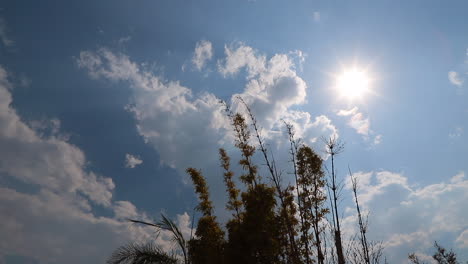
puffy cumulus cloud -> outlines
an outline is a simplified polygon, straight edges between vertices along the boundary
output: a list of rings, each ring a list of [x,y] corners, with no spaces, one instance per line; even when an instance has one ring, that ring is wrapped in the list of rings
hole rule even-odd
[[[0,153],[0,174],[13,177],[25,183],[39,186],[63,194],[80,192],[87,196],[90,200],[98,204],[106,206],[110,205],[114,184],[110,178],[106,178],[85,170],[86,160],[83,152],[75,146],[56,136],[59,121],[50,121],[54,126],[52,135],[48,137],[42,137],[34,130],[23,122],[11,106],[12,98],[9,89],[10,85],[7,80],[7,75],[4,69],[0,67],[0,146],[2,146]]]
[[[202,69],[205,65],[207,61],[211,59],[213,55],[213,51],[212,44],[210,41],[204,40],[202,40],[198,42],[197,41],[193,57],[192,58],[192,62],[197,70],[202,70]]]
[[[370,127],[370,122],[368,117],[365,117],[363,113],[362,114],[356,106],[348,110],[339,110],[336,115],[340,116],[349,117],[348,125],[355,130],[358,134],[362,135],[365,139],[369,139],[373,136],[373,144],[379,144],[382,139],[382,135],[374,135],[374,131]]]
[[[243,93],[234,95],[233,98],[239,96],[243,98],[247,104],[251,106],[252,111],[266,129],[270,129],[275,123],[279,121],[291,106],[302,104],[305,102],[307,85],[301,78],[297,76],[295,71],[291,69],[292,63],[289,57],[285,55],[276,55],[269,60],[266,71],[261,72],[257,77],[250,80],[247,84]]]
[[[407,182],[407,178],[397,173],[393,173],[388,171],[382,171],[377,173],[369,172],[361,172],[353,173],[353,175],[357,180],[360,191],[359,200],[364,206],[374,199],[377,195],[382,194],[386,190],[388,186],[396,185],[402,188],[407,190],[411,190]],[[352,184],[349,176],[345,182],[345,188],[350,190],[352,188]]]
[[[127,153],[125,156],[125,167],[130,168],[134,168],[139,165],[143,163],[143,160],[140,159],[140,157],[132,155]]]
[[[284,180],[285,184],[289,182],[293,183],[292,173],[293,169],[290,161],[291,159],[289,150],[290,144],[284,122],[293,125],[293,131],[296,139],[312,147],[325,161],[330,156],[324,151],[325,147],[324,142],[321,138],[338,138],[338,132],[336,128],[328,117],[324,115],[320,115],[315,117],[311,116],[310,113],[299,111],[293,111],[289,110],[282,118],[282,121],[276,122],[271,130],[267,131],[263,131],[263,135],[267,135],[265,138],[265,144],[269,152],[273,153],[277,167],[285,172]],[[265,164],[262,158],[254,160],[258,164]],[[269,174],[265,171],[262,171],[264,176]]]
[[[296,111],[290,111],[281,119],[294,126],[295,137],[303,139],[306,144],[313,144],[318,142],[320,137],[325,136],[325,137],[338,138],[338,131],[331,121],[327,116],[323,115],[317,116],[314,119],[308,112]],[[285,126],[280,123],[276,123],[276,129],[286,131],[281,128]],[[280,134],[282,138],[286,139],[286,135]]]
[[[181,85],[176,81],[167,82],[143,68],[144,67],[133,62],[126,56],[122,54],[115,54],[105,48],[96,52],[82,51],[78,60],[78,65],[88,70],[89,75],[93,78],[102,78],[114,81],[123,81],[128,83],[133,92],[133,97],[130,103],[126,108],[133,113],[137,121],[137,128],[147,143],[151,144],[160,152],[161,161],[170,166],[182,170],[189,166],[198,166],[205,163],[207,157],[216,157],[216,146],[226,134],[221,132],[228,123],[223,113],[223,107],[214,95],[206,93],[194,98],[190,89]]]
[[[237,46],[233,45],[225,47],[225,52],[226,58],[218,63],[220,73],[225,76],[230,75],[234,75],[244,68],[247,70],[247,83],[243,92],[232,96],[233,107],[237,111],[242,112],[244,108],[234,98],[241,97],[250,106],[252,111],[258,120],[261,126],[265,128],[267,132],[275,126],[282,118],[286,118],[290,119],[296,117],[303,119],[308,113],[297,111],[288,110],[293,106],[302,104],[306,102],[307,86],[304,80],[297,75],[294,62],[292,58],[285,54],[276,54],[269,59],[252,48],[239,42]]]
[[[111,209],[115,212],[115,217],[106,217],[94,215],[89,208],[85,207],[86,201],[77,197],[65,197],[44,189],[36,194],[28,194],[19,192],[12,189],[0,187],[0,212],[2,216],[2,224],[0,228],[0,232],[9,239],[0,242],[0,256],[11,255],[27,256],[42,263],[104,263],[108,256],[117,248],[131,241],[143,242],[152,241],[169,251],[173,249],[170,232],[162,231],[158,236],[156,230],[147,227],[129,224],[127,218],[133,218],[151,221],[146,215],[136,210],[135,206],[128,202],[122,201],[115,202]],[[186,213],[177,217],[177,223],[187,237],[190,232],[189,219],[183,219],[188,217]]]
[[[139,132],[149,144],[153,145],[160,154],[161,161],[181,171],[190,166],[205,168],[207,164],[216,163],[217,147],[231,140],[229,136],[230,123],[224,113],[224,107],[212,93],[204,93],[194,96],[189,88],[182,86],[178,81],[167,81],[147,70],[143,66],[131,61],[128,56],[105,49],[101,49],[95,52],[82,51],[77,61],[79,67],[86,69],[91,77],[127,82],[134,93],[127,109],[135,115]],[[242,93],[232,95],[231,105],[234,111],[245,111],[244,106],[236,99],[239,95],[250,106],[260,125],[264,136],[270,138],[277,134],[280,127],[284,127],[280,120],[285,119],[296,122],[302,135],[312,138],[328,133],[337,134],[336,129],[326,116],[311,117],[309,113],[290,110],[291,107],[305,102],[307,84],[296,73],[292,59],[286,54],[276,54],[268,60],[265,55],[259,55],[253,48],[240,44],[237,48],[226,47],[226,58],[218,63],[220,73],[226,76],[233,76],[243,68],[247,70],[247,83]]]
[[[244,45],[243,43],[239,43],[237,48],[233,45],[225,46],[225,51],[226,59],[218,61],[218,68],[219,72],[225,76],[233,75],[237,73],[242,68],[246,67],[250,78],[251,77],[265,70],[266,56],[262,55],[257,55],[257,51],[255,51],[252,47]]]
[[[39,193],[35,194],[22,193],[9,188],[0,187],[0,210],[2,222],[0,232],[10,239],[0,242],[0,256],[11,255],[27,256],[37,260],[42,263],[103,263],[112,251],[119,246],[132,240],[147,239],[149,234],[141,228],[130,230],[127,223],[111,218],[94,216],[86,199],[75,196],[66,196],[57,194],[49,190],[42,189]]]
[[[113,208],[116,218],[121,219],[135,219],[139,217],[139,214],[135,205],[134,206],[131,202],[125,201],[117,201],[116,203],[115,201]]]
[[[463,85],[464,81],[465,80],[461,77],[460,77],[458,73],[454,71],[449,71],[448,74],[448,78],[451,84],[452,83],[454,85],[459,87]]]
[[[468,241],[466,234],[468,218],[468,212],[466,208],[466,202],[468,198],[468,182],[463,171],[451,178],[449,182],[442,182],[419,187],[409,184],[408,178],[402,174],[386,171],[379,172],[358,172],[354,174],[358,181],[359,188],[358,193],[359,201],[364,211],[371,212],[369,234],[372,238],[384,241],[385,249],[387,257],[397,263],[401,263],[407,258],[407,254],[414,251],[421,253],[432,252],[433,242],[435,240],[448,247],[454,246],[455,251],[462,252]],[[355,215],[349,215],[343,220],[345,228],[350,235],[356,231]],[[351,206],[345,209],[348,214],[355,210]],[[349,179],[345,184],[345,189],[351,189]]]
[[[115,187],[112,179],[98,175],[86,169],[86,159],[84,153],[77,147],[66,141],[65,137],[60,136],[60,122],[55,119],[32,122],[30,126],[24,123],[11,105],[12,99],[11,88],[6,71],[0,67],[0,177],[12,183],[6,186],[0,185],[0,233],[9,239],[0,242],[0,260],[9,255],[25,256],[43,263],[102,263],[115,248],[130,241],[147,241],[155,233],[147,228],[129,225],[125,218],[132,217],[142,219],[148,219],[144,213],[138,211],[134,205],[127,201],[112,201],[112,192]],[[167,248],[171,247],[170,234],[162,234],[156,242]],[[93,205],[100,205],[114,216],[100,216],[93,211]],[[32,188],[21,188],[27,186]]]

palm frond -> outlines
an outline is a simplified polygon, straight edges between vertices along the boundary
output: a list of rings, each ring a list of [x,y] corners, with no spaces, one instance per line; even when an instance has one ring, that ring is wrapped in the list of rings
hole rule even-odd
[[[172,239],[172,241],[177,243],[179,246],[181,250],[184,257],[184,263],[188,263],[187,247],[187,243],[180,230],[176,224],[170,219],[163,214],[161,214],[161,221],[154,223],[145,222],[145,221],[129,219],[129,221],[134,223],[139,224],[145,225],[158,228],[159,229],[169,231],[173,234]]]
[[[157,224],[147,222],[139,220],[128,219],[128,221],[132,222],[133,223],[141,224],[150,226],[159,228],[161,227]]]
[[[107,261],[107,264],[176,264],[178,263],[177,259],[174,255],[170,255],[165,252],[159,247],[151,243],[145,244],[139,244],[131,243],[116,249]]]
[[[184,256],[184,259],[185,263],[188,263],[187,248],[187,243],[180,230],[176,224],[170,219],[168,218],[163,214],[162,215],[162,220],[156,224],[161,228],[161,229],[169,231],[173,234],[173,236],[172,240],[178,244],[181,249]]]

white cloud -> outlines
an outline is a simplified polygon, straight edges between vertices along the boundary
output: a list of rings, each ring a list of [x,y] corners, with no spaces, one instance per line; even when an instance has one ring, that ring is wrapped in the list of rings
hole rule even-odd
[[[368,118],[365,118],[363,114],[359,112],[357,107],[355,107],[349,110],[342,110],[338,111],[337,115],[342,116],[350,116],[350,121],[349,119],[348,125],[356,130],[356,132],[362,135],[367,136],[369,135],[370,129],[370,122]]]
[[[125,167],[130,168],[134,168],[139,165],[143,163],[143,160],[140,159],[140,157],[132,155],[127,153],[125,156]]]
[[[127,109],[134,113],[138,130],[145,140],[157,149],[163,162],[179,170],[183,175],[186,167],[192,166],[203,168],[214,161],[205,157],[216,157],[219,145],[229,141],[230,125],[221,105],[215,95],[208,93],[193,96],[190,89],[181,85],[176,81],[164,81],[162,77],[155,75],[123,54],[115,54],[105,48],[96,52],[82,51],[77,61],[79,66],[86,69],[92,78],[102,78],[114,81],[124,81],[128,83],[134,95]],[[233,95],[231,102],[233,110],[245,111],[234,97],[241,96],[252,107],[265,136],[270,138],[277,133],[279,127],[285,129],[280,120],[282,118],[295,121],[301,126],[302,136],[307,136],[306,140],[329,133],[337,134],[336,130],[329,119],[324,116],[312,118],[309,113],[289,110],[292,106],[305,103],[307,85],[296,73],[292,60],[286,54],[277,54],[267,60],[265,55],[259,55],[250,47],[242,45],[234,50],[226,47],[226,59],[218,64],[220,72],[224,75],[233,75],[246,66],[248,73],[247,85],[242,93]]]
[[[460,248],[468,248],[468,229],[466,229],[457,237],[456,242]]]
[[[454,184],[461,183],[463,182],[465,177],[465,173],[462,171],[460,171],[460,172],[451,178],[450,182]]]
[[[355,130],[358,134],[362,135],[366,139],[373,137],[372,143],[376,145],[381,143],[382,139],[382,134],[375,135],[374,131],[370,127],[370,121],[368,117],[365,117],[363,113],[362,114],[356,106],[348,110],[339,110],[337,113],[338,116],[350,117],[348,121],[348,125]]]
[[[459,87],[463,85],[464,81],[464,79],[460,77],[458,73],[454,71],[449,71],[448,74],[448,78],[450,82],[454,85]]]
[[[358,181],[361,192],[359,198],[361,203],[365,205],[370,201],[374,199],[374,197],[382,193],[388,186],[393,185],[398,185],[405,189],[410,190],[410,188],[405,177],[399,174],[386,171],[376,172],[378,173],[368,172],[361,172],[353,173],[353,177],[354,175]],[[346,189],[351,189],[351,185],[350,178],[347,178],[345,185]],[[372,178],[376,180],[376,182],[373,186],[371,183]]]
[[[242,68],[246,68],[247,72],[247,84],[243,92],[232,96],[232,100],[234,109],[243,112],[243,106],[236,104],[235,98],[241,96],[251,108],[254,114],[263,128],[268,131],[276,125],[281,124],[280,119],[286,119],[290,120],[296,118],[310,121],[310,116],[305,119],[302,119],[308,114],[301,111],[289,111],[292,106],[304,104],[306,102],[307,86],[304,80],[297,75],[295,65],[290,57],[285,54],[276,54],[269,59],[264,55],[260,54],[252,48],[239,42],[236,47],[232,45],[229,47],[225,47],[226,60],[218,62],[219,72],[225,76],[237,74]]]
[[[8,188],[0,188],[0,211],[3,223],[0,227],[0,231],[4,236],[9,237],[8,241],[0,241],[0,256],[11,255],[27,256],[40,261],[42,263],[94,263],[103,262],[115,248],[129,241],[139,239],[148,239],[149,233],[142,229],[129,230],[127,223],[111,218],[96,216],[92,214],[87,201],[79,196],[68,196],[60,195],[48,190],[43,189],[37,194],[22,193]]]
[[[191,224],[192,224],[190,217],[187,212],[186,212],[181,215],[177,215],[177,223],[183,236],[187,238],[194,234],[192,234]]]
[[[319,138],[323,136],[327,138],[330,137],[334,138],[338,138],[338,132],[335,126],[333,125],[331,120],[326,116],[322,115],[312,118],[310,114],[306,112],[296,111],[290,111],[287,116],[283,117],[282,119],[294,126],[295,133],[296,137],[301,138],[306,141],[305,143],[309,144],[313,143],[318,142]],[[278,123],[278,127],[283,125]],[[281,130],[281,126],[276,129]],[[285,135],[280,135],[285,138]]]
[[[242,43],[238,43],[238,47],[234,47],[234,45],[229,46],[225,46],[226,59],[218,61],[218,68],[219,72],[225,76],[232,75],[236,74],[241,68],[246,67],[248,71],[250,78],[265,70],[266,58],[264,55],[257,55],[255,50],[251,47],[247,46]]]
[[[357,177],[359,184],[358,196],[360,204],[365,211],[371,211],[369,234],[373,239],[384,241],[386,256],[397,264],[405,260],[408,254],[414,251],[419,252],[431,252],[435,239],[443,245],[450,245],[456,242],[455,250],[459,252],[467,244],[466,233],[468,218],[468,212],[466,205],[468,198],[468,181],[464,176],[464,172],[460,172],[451,179],[449,183],[442,182],[420,187],[415,187],[410,185],[407,178],[403,174],[386,171],[378,172],[360,172],[353,174]],[[350,236],[356,224],[352,215],[345,218],[345,228]],[[348,179],[344,188],[350,189],[350,184]],[[355,211],[351,206],[345,211],[350,212]]]
[[[307,85],[303,79],[297,75],[296,66],[292,57],[285,54],[276,54],[269,58],[243,43],[238,43],[225,47],[226,58],[218,62],[218,70],[224,77],[237,75],[242,68],[246,70],[247,83],[242,93],[232,95],[231,99],[232,107],[235,111],[244,112],[246,108],[235,99],[241,97],[249,105],[259,125],[262,129],[262,133],[267,139],[274,140],[279,146],[287,137],[278,131],[284,131],[284,123],[280,120],[284,120],[295,126],[296,136],[310,144],[316,142],[318,137],[338,136],[338,131],[327,116],[321,115],[313,117],[310,113],[298,110],[291,110],[292,107],[306,103]],[[299,63],[303,63],[304,55],[301,51],[295,51],[289,55],[299,56]],[[284,150],[278,147],[279,152]]]
[[[14,41],[9,37],[7,24],[6,23],[4,19],[0,17],[0,39],[2,43],[5,47],[11,47],[14,45]]]
[[[210,93],[192,94],[192,90],[176,81],[167,81],[133,61],[126,55],[112,52],[106,49],[101,49],[95,52],[85,51],[81,52],[77,62],[80,67],[86,69],[91,78],[99,78],[127,83],[133,94],[131,100],[126,108],[134,114],[138,131],[145,141],[157,150],[161,162],[176,169],[182,177],[184,183],[190,182],[184,170],[188,167],[195,167],[201,169],[211,186],[219,186],[219,176],[215,173],[218,166],[218,148],[223,147],[232,150],[231,155],[233,159],[237,158],[238,152],[232,149],[232,131],[230,123],[224,111],[224,107],[216,96]],[[244,112],[245,108],[235,98],[240,95],[251,106],[268,146],[279,146],[274,150],[277,160],[289,160],[288,156],[279,156],[288,153],[284,124],[281,119],[294,123],[298,136],[318,149],[323,148],[321,141],[317,142],[318,137],[338,136],[338,132],[328,117],[323,115],[313,116],[306,112],[290,109],[305,102],[307,86],[303,80],[297,75],[291,58],[285,54],[276,54],[267,60],[266,56],[257,54],[251,47],[240,46],[235,50],[226,49],[225,64],[218,62],[222,74],[233,76],[245,67],[248,75],[245,87],[241,93],[232,95],[229,103],[234,111]],[[223,198],[225,194],[222,188],[214,188],[212,195],[216,208],[224,208]],[[290,166],[287,162],[281,166]],[[264,164],[259,159],[257,164]]]
[[[213,55],[213,51],[212,44],[210,41],[202,40],[198,42],[197,41],[193,57],[192,58],[192,62],[197,70],[202,70],[202,69],[205,65],[207,61],[211,59]]]
[[[158,237],[154,229],[128,223],[127,218],[140,219],[146,221],[152,221],[146,215],[136,210],[134,205],[126,201],[117,201],[111,208],[114,212],[114,217],[106,217],[94,215],[91,210],[85,206],[87,202],[78,197],[65,197],[46,190],[36,194],[26,194],[7,188],[0,187],[0,211],[2,222],[0,226],[0,232],[10,239],[0,241],[0,257],[7,255],[16,255],[29,257],[43,263],[104,263],[111,253],[120,246],[132,241],[153,241],[169,251],[173,249],[170,232],[161,232]],[[177,216],[179,227],[183,230],[186,237],[190,232],[190,219],[183,219],[189,216],[185,213],[181,216]]]
[[[130,241],[145,241],[154,238],[154,231],[150,229],[131,225],[124,219],[129,217],[148,219],[144,213],[138,211],[134,205],[127,201],[112,201],[112,192],[115,187],[112,179],[99,175],[86,169],[87,161],[83,152],[77,147],[67,142],[66,137],[60,136],[60,122],[55,119],[31,122],[32,126],[25,124],[11,106],[12,98],[10,91],[12,85],[8,82],[6,71],[0,66],[0,178],[13,180],[19,184],[31,187],[31,191],[20,191],[24,188],[12,189],[16,185],[0,186],[0,234],[10,239],[0,241],[0,260],[9,254],[29,257],[43,263],[103,263],[113,250]],[[156,241],[168,250],[171,245],[170,234],[162,234]],[[96,205],[100,205],[114,215],[112,216],[98,216],[92,208]]]
[[[81,52],[78,61],[79,66],[88,70],[89,75],[93,78],[103,78],[113,81],[127,81],[134,94],[133,99],[126,108],[134,114],[137,121],[137,129],[147,142],[154,146],[161,155],[161,161],[168,165],[178,169],[182,172],[189,166],[198,166],[206,161],[206,157],[216,156],[216,145],[223,137],[223,133],[218,132],[228,125],[223,114],[221,105],[216,97],[211,94],[203,94],[194,99],[191,90],[181,85],[176,81],[164,82],[162,78],[153,74],[130,60],[127,56],[120,54],[115,54],[106,49],[102,49],[95,53],[86,51]]]
[[[127,37],[122,37],[118,40],[118,44],[122,45],[130,41],[132,38],[131,36],[125,36]]]
[[[94,173],[85,171],[86,161],[83,152],[78,148],[65,141],[53,131],[49,137],[43,138],[34,130],[21,121],[15,110],[11,108],[12,96],[6,87],[10,86],[6,78],[6,71],[0,67],[0,144],[3,148],[0,152],[0,172],[5,175],[10,175],[25,183],[37,185],[61,193],[73,193],[78,191],[89,197],[93,202],[103,205],[109,205],[114,185],[111,179],[99,176]],[[56,126],[60,125],[58,121],[51,121]],[[53,130],[58,130],[57,126]]]
[[[293,51],[290,51],[288,55],[292,58],[294,59],[296,65],[298,65],[298,68],[302,73],[303,69],[303,65],[308,54],[305,53],[301,50],[297,50]]]
[[[134,206],[131,202],[125,201],[117,201],[114,203],[113,210],[116,218],[120,220],[135,219],[139,219],[137,218],[141,217],[141,213],[139,213],[135,205]],[[145,214],[143,217],[146,218]]]
[[[376,135],[374,138],[373,144],[374,143],[376,145],[381,143],[382,141],[382,135],[378,134],[380,135]]]

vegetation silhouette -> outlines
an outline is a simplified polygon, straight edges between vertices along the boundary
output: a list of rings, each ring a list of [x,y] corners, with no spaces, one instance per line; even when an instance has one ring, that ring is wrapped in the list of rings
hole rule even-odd
[[[225,103],[226,113],[230,120],[235,138],[235,147],[240,151],[241,157],[238,163],[242,168],[242,174],[238,176],[242,187],[237,187],[234,173],[231,169],[231,159],[224,148],[219,149],[219,158],[227,195],[226,210],[231,211],[231,218],[227,220],[223,228],[216,218],[207,183],[201,171],[194,168],[188,168],[187,172],[193,183],[199,202],[196,208],[201,214],[193,237],[187,241],[178,226],[163,214],[160,222],[153,223],[137,220],[130,220],[131,222],[171,232],[173,241],[179,246],[172,252],[168,253],[153,244],[131,244],[118,248],[107,261],[108,264],[171,264],[175,263],[194,264],[232,264],[236,263],[249,264],[287,264],[338,263],[369,264],[388,263],[384,257],[382,242],[369,241],[367,237],[368,227],[367,217],[363,217],[358,198],[358,182],[349,169],[357,217],[359,233],[344,241],[340,225],[339,202],[343,182],[338,180],[335,165],[336,156],[343,151],[343,144],[334,138],[324,139],[327,154],[331,157],[331,170],[326,178],[324,161],[314,150],[295,137],[294,126],[284,121],[290,145],[290,154],[294,177],[294,182],[285,184],[282,180],[282,171],[278,169],[272,153],[268,151],[257,122],[250,108],[242,99],[238,97],[239,103],[245,107],[247,119],[241,113],[233,113]],[[452,251],[448,252],[436,243],[437,251],[432,258],[439,264],[457,264],[456,256]],[[254,156],[257,151],[262,158],[266,167],[266,177],[261,177],[258,165],[254,163]],[[416,254],[409,254],[409,260],[415,264],[422,263]]]
[[[432,258],[436,263],[441,264],[457,264],[461,263],[457,260],[456,254],[451,250],[447,251],[444,247],[440,246],[435,240],[434,245],[434,246],[436,250],[434,254],[433,253]],[[425,264],[428,263],[423,261],[414,253],[413,253],[408,256],[408,258],[412,264]]]

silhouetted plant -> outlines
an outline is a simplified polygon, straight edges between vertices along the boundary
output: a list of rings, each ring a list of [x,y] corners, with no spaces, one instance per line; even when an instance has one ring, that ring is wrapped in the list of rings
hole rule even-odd
[[[150,263],[155,264],[177,264],[178,262],[176,256],[168,254],[159,247],[151,243],[145,244],[141,244],[132,243],[120,247],[116,250],[114,252],[107,261],[108,264],[146,264]]]
[[[437,243],[438,242],[434,242],[434,246],[436,247],[436,253],[432,256],[434,260],[441,264],[457,264],[458,262],[456,258],[456,255],[452,250],[448,251]]]
[[[205,180],[200,171],[189,167],[186,172],[190,175],[195,188],[195,192],[199,195],[199,204],[196,209],[201,212],[203,216],[199,219],[195,235],[197,236],[189,241],[189,254],[191,263],[196,264],[220,264],[224,262],[224,232],[216,221],[216,216],[213,215],[213,208],[211,200],[209,198],[209,194],[208,187]]]
[[[224,149],[220,147],[219,152],[220,156],[221,166],[224,170],[224,180],[227,190],[228,198],[228,202],[226,206],[226,209],[234,212],[234,216],[236,221],[240,221],[242,203],[239,199],[240,190],[236,188],[236,185],[233,179],[234,173],[230,169],[230,158]]]
[[[187,251],[188,245],[182,233],[176,224],[170,219],[163,214],[161,214],[161,219],[160,221],[156,223],[152,223],[140,220],[129,219],[130,222],[156,228],[158,232],[161,230],[169,231],[172,235],[172,241],[176,243],[179,247],[182,253],[184,261],[184,263],[188,264],[189,262]]]
[[[333,233],[335,245],[336,253],[337,260],[338,264],[345,264],[345,259],[343,251],[342,237],[340,223],[340,219],[338,209],[338,205],[339,185],[334,165],[334,160],[335,156],[343,151],[343,144],[335,138],[330,138],[325,141],[326,145],[326,151],[331,157],[331,162],[332,168],[330,177],[331,179],[329,187],[331,189],[332,199],[331,198],[333,225]]]
[[[297,234],[295,228],[298,222],[296,218],[295,219],[296,208],[291,198],[293,197],[292,193],[293,187],[289,185],[283,188],[282,183],[281,172],[277,170],[274,158],[269,155],[263,139],[260,132],[257,121],[250,108],[240,96],[236,98],[243,104],[247,111],[248,116],[250,117],[251,125],[255,134],[256,140],[257,138],[258,147],[262,155],[269,173],[269,177],[273,184],[273,186],[276,190],[276,195],[279,201],[280,206],[278,223],[282,225],[279,230],[285,234],[280,234],[280,236],[288,238],[290,241],[280,240],[280,247],[287,259],[288,263],[299,263],[300,259],[299,252],[295,241],[295,237]]]
[[[299,181],[298,168],[298,163],[296,160],[298,152],[298,142],[295,137],[294,127],[290,124],[283,120],[284,124],[285,124],[290,144],[290,151],[291,160],[290,160],[293,165],[293,171],[295,182],[295,187],[297,194],[297,200],[300,222],[299,221],[300,226],[299,228],[300,232],[299,245],[299,250],[303,260],[306,264],[310,264],[312,262],[311,255],[310,242],[311,237],[309,233],[311,223],[305,219],[307,216],[307,207],[305,199],[307,194],[302,190],[303,186],[300,187],[301,182]]]
[[[357,255],[358,257],[359,255],[359,261],[368,264],[372,263],[371,262],[369,250],[369,246],[366,233],[367,233],[368,222],[364,220],[362,216],[358,199],[357,191],[358,187],[357,184],[357,180],[353,175],[351,172],[350,168],[348,167],[349,172],[349,176],[351,179],[352,188],[354,196],[356,207],[357,214],[358,218],[359,232],[359,237],[360,245],[361,245],[360,249],[357,253],[356,251],[355,260]]]
[[[358,198],[358,183],[355,177],[350,173],[353,194],[356,207],[359,231],[350,241],[343,241],[339,213],[338,202],[342,185],[338,180],[335,168],[335,156],[343,151],[343,144],[334,138],[325,139],[326,153],[330,155],[331,165],[328,181],[325,177],[323,159],[312,149],[295,138],[293,126],[285,122],[290,144],[290,153],[295,183],[282,183],[282,171],[277,168],[273,153],[268,151],[259,126],[249,106],[240,97],[238,101],[246,107],[247,119],[241,113],[234,113],[226,106],[226,110],[234,132],[234,145],[240,152],[239,164],[243,170],[239,173],[240,187],[236,186],[236,178],[231,168],[231,159],[225,149],[219,149],[219,159],[227,196],[226,209],[232,213],[223,228],[217,221],[206,180],[201,171],[193,168],[187,169],[198,197],[198,204],[196,208],[202,215],[198,220],[194,236],[187,241],[175,223],[163,215],[161,221],[154,223],[137,220],[129,220],[134,223],[154,227],[158,230],[170,231],[172,239],[179,247],[178,256],[165,252],[152,244],[131,244],[118,248],[108,260],[108,264],[175,263],[182,261],[186,264],[235,264],[299,264],[326,263],[377,264],[382,262],[383,254],[383,243],[369,241],[367,237],[368,225],[362,214]],[[432,258],[441,264],[457,264],[456,255],[451,251],[447,251],[436,243],[437,251]],[[260,155],[264,162],[266,177],[261,177],[262,170],[255,162],[255,155]],[[414,253],[408,257],[413,264],[422,263]],[[347,246],[347,252],[343,252],[344,246]],[[326,232],[327,226],[331,234]]]
[[[322,168],[322,160],[309,146],[301,146],[297,153],[297,164],[298,184],[299,188],[298,193],[301,202],[304,220],[305,224],[302,236],[303,242],[312,241],[316,251],[318,263],[323,264],[325,258],[322,246],[322,233],[324,228],[321,224],[329,210],[324,204],[327,198],[324,192],[325,183],[324,174]],[[312,228],[312,237],[309,237],[309,229]]]
[[[451,250],[447,251],[444,247],[440,246],[435,240],[434,245],[435,249],[436,247],[436,251],[432,256],[432,258],[439,264],[457,264],[459,263],[456,257],[456,254]],[[425,264],[424,262],[419,259],[415,253],[411,253],[408,257],[409,260],[414,264]]]

